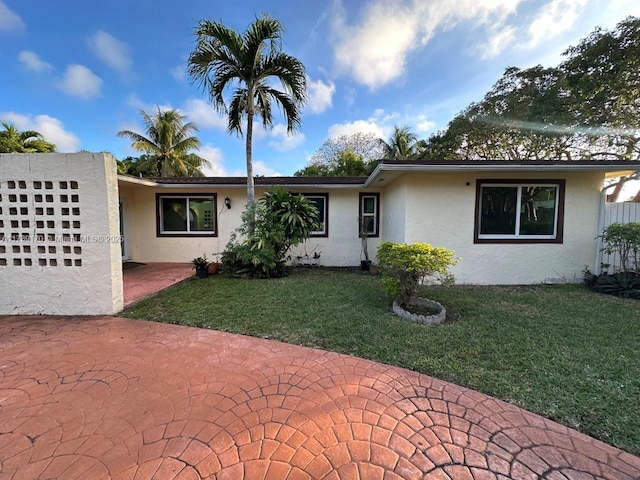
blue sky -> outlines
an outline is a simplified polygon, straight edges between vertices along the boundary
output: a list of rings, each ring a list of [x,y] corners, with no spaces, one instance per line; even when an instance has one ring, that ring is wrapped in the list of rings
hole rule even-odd
[[[233,1],[98,0],[0,0],[0,118],[22,129],[36,129],[64,153],[80,150],[112,152],[119,159],[134,154],[129,141],[115,136],[120,129],[143,131],[138,110],[153,111],[157,106],[177,108],[200,128],[198,135],[203,145],[199,154],[213,163],[208,175],[245,175],[244,140],[226,133],[226,120],[212,109],[206,96],[185,77],[186,60],[194,45],[194,29],[199,19],[209,18],[241,31],[262,11],[278,18],[285,25],[284,50],[302,61],[307,68],[309,101],[303,112],[301,132],[288,137],[281,117],[277,117],[273,131],[258,130],[254,144],[254,169],[258,175],[290,175],[302,167],[327,138],[360,131],[387,138],[395,125],[408,125],[421,139],[442,128],[472,101],[479,100],[508,66],[558,65],[563,51],[599,26],[610,28],[628,15],[640,16],[639,0],[277,0]]]

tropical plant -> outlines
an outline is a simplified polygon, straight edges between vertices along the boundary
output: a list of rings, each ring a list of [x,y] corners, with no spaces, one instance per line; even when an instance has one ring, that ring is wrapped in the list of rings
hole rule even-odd
[[[20,131],[14,125],[3,121],[1,126],[5,129],[0,132],[0,153],[35,153],[39,152],[43,153],[56,152],[56,145],[47,142],[39,132],[30,130]]]
[[[283,111],[289,133],[299,128],[301,121],[301,108],[306,100],[306,77],[304,65],[297,59],[281,51],[281,41],[284,28],[278,20],[267,15],[261,15],[241,34],[217,21],[201,20],[196,29],[197,43],[188,60],[188,73],[192,81],[200,85],[208,94],[211,101],[219,112],[228,114],[228,131],[243,135],[243,122],[246,126],[247,209],[251,209],[255,202],[252,146],[254,117],[261,117],[263,128],[271,128],[273,124],[272,104],[278,105]],[[224,96],[226,90],[235,86],[228,106]],[[272,80],[279,80],[283,90],[276,89],[272,84]]]
[[[448,268],[457,264],[458,260],[454,258],[454,252],[441,247],[434,247],[430,244],[417,242],[410,244],[383,242],[377,252],[377,259],[382,272],[382,281],[383,289],[390,299],[396,300],[399,306],[403,308],[407,307],[416,293],[418,286],[430,277],[446,284],[453,284],[453,276],[448,272]]]
[[[408,126],[394,126],[394,130],[388,141],[380,140],[383,150],[383,158],[387,160],[408,160],[412,158],[417,154],[418,140],[416,135],[412,132]]]
[[[233,235],[222,255],[223,268],[233,273],[261,278],[283,277],[286,273],[285,265],[290,248],[305,241],[317,226],[318,212],[313,203],[303,196],[290,193],[280,187],[272,187],[250,210],[243,212],[243,224]],[[239,236],[245,240],[238,241]]]
[[[189,151],[200,149],[200,140],[191,134],[199,129],[191,122],[185,123],[186,116],[181,115],[176,109],[163,110],[158,107],[157,112],[151,115],[142,110],[140,112],[145,126],[146,136],[129,130],[123,130],[117,133],[119,137],[132,139],[132,147],[136,150],[147,154],[141,162],[136,165],[139,171],[153,172],[162,177],[203,176],[201,168],[210,165],[208,161]]]

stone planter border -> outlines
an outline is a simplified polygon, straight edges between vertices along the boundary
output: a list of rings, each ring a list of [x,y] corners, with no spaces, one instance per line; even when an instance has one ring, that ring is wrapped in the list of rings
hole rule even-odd
[[[423,298],[415,297],[411,299],[410,304],[415,305],[420,305],[439,310],[439,313],[429,316],[420,315],[412,313],[401,308],[394,299],[392,307],[394,314],[404,319],[417,323],[435,325],[443,323],[446,317],[446,310],[444,306],[438,302]]]

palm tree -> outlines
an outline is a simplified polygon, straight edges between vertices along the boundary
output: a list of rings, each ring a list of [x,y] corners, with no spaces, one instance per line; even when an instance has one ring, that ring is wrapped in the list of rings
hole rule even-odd
[[[117,132],[119,137],[132,139],[132,147],[136,150],[147,154],[138,167],[141,171],[157,171],[158,176],[162,177],[175,176],[203,176],[200,169],[211,163],[188,151],[194,149],[199,149],[201,145],[198,138],[189,134],[199,129],[192,122],[184,123],[185,118],[176,109],[161,110],[158,106],[157,113],[150,115],[140,109],[147,136],[128,130]]]
[[[56,145],[47,142],[39,132],[27,130],[21,132],[14,125],[3,121],[2,124],[4,130],[0,132],[0,153],[37,153],[35,152],[47,153],[56,151]]]
[[[281,51],[281,37],[284,29],[279,21],[267,15],[261,15],[241,34],[220,23],[207,20],[200,21],[196,29],[197,43],[188,60],[188,73],[193,82],[198,84],[206,91],[217,110],[228,115],[228,131],[243,135],[243,121],[246,121],[247,209],[251,208],[255,202],[252,157],[253,122],[256,115],[260,117],[264,128],[273,127],[272,102],[281,107],[286,120],[288,133],[300,128],[300,110],[306,100],[306,77],[304,65],[295,58]],[[223,96],[226,89],[234,87],[228,107]],[[270,83],[274,78],[280,81],[283,90],[275,89]]]
[[[390,138],[387,142],[381,140],[382,147],[384,151],[383,158],[390,160],[407,160],[412,158],[417,153],[417,136],[412,132],[408,126],[395,126],[392,134]]]

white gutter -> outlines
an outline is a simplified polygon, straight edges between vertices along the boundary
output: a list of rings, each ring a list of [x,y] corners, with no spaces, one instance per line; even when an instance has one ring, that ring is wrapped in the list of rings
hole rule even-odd
[[[384,172],[448,172],[453,171],[457,172],[472,171],[480,172],[505,171],[626,171],[633,170],[638,167],[630,165],[619,165],[596,161],[591,164],[575,164],[568,161],[564,163],[531,165],[506,161],[502,163],[483,164],[482,160],[475,163],[461,164],[452,162],[451,164],[431,164],[427,165],[421,164],[404,164],[398,165],[381,163],[374,170],[365,182],[364,186],[367,187],[372,185],[377,177]]]
[[[632,174],[622,178],[617,182],[603,187],[601,191],[601,195],[598,222],[598,227],[596,241],[596,254],[594,268],[594,274],[599,276],[602,272],[602,249],[603,245],[602,236],[604,232],[605,224],[606,200],[607,192],[609,189],[625,183],[631,180],[635,180],[640,179],[640,170],[638,170]]]

